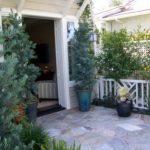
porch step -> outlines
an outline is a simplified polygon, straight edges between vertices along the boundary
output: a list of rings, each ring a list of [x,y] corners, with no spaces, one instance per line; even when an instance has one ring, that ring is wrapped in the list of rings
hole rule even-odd
[[[41,100],[43,101],[39,102],[37,108],[38,106],[38,111],[44,111],[58,106],[58,101],[52,100]]]
[[[47,106],[42,108],[38,108],[38,112],[37,115],[38,117],[41,116],[48,114],[49,114],[59,111],[64,110],[64,108],[57,103],[58,104],[50,105],[52,106]]]

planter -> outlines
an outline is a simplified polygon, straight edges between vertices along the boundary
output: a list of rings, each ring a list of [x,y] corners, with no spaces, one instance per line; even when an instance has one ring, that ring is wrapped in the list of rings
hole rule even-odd
[[[89,90],[80,90],[82,91],[77,91],[77,95],[79,106],[79,110],[81,111],[85,111],[83,112],[88,111],[90,110],[91,100],[91,91]]]
[[[132,111],[132,102],[130,101],[126,101],[128,102],[123,102],[117,103],[117,109],[116,107],[118,115],[121,117],[129,117],[131,115]]]
[[[37,104],[39,104],[35,101],[29,104],[27,104],[26,110],[26,114],[29,121],[31,122],[35,122],[37,117]]]

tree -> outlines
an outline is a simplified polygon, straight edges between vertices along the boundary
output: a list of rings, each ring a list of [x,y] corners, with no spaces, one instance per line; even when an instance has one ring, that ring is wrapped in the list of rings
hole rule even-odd
[[[18,80],[15,71],[15,67],[18,62],[15,55],[11,55],[13,56],[6,56],[4,62],[2,63],[0,63],[0,92],[1,90],[0,95],[0,149],[3,150],[29,150],[32,148],[31,147],[24,145],[20,140],[21,125],[17,125],[12,122],[13,118],[17,115],[17,112],[14,111],[14,109],[16,105],[19,101],[18,95],[21,90],[22,90],[28,76],[24,75],[19,79]]]
[[[107,32],[104,28],[101,34],[102,46],[102,51],[97,58],[98,62],[98,67],[99,73],[109,78],[113,78],[118,81],[122,78],[126,78],[134,73],[135,71],[140,70],[141,66],[141,58],[140,54],[138,50],[139,45],[136,43],[132,42],[129,35],[128,34],[126,29],[122,29],[119,31]]]
[[[70,42],[72,54],[72,62],[73,74],[73,78],[76,82],[77,84],[77,88],[80,89],[84,89],[88,90],[92,88],[94,79],[95,79],[95,64],[94,53],[92,50],[90,40],[89,41],[91,29],[89,26],[88,22],[80,22],[79,24],[79,28],[76,30],[75,31],[74,36]]]
[[[14,53],[16,56],[17,60],[18,60],[16,65],[14,66],[17,80],[21,79],[23,77],[22,76],[26,75],[27,77],[27,79],[24,85],[24,87],[19,93],[20,99],[28,100],[34,98],[32,97],[36,95],[36,86],[35,81],[39,73],[39,68],[30,62],[31,60],[36,58],[35,54],[33,50],[35,48],[35,44],[29,40],[29,37],[27,33],[25,33],[25,27],[26,26],[22,25],[22,21],[18,16],[18,15],[13,13],[11,14],[3,20],[3,28],[4,48],[4,55],[6,56],[10,56]]]

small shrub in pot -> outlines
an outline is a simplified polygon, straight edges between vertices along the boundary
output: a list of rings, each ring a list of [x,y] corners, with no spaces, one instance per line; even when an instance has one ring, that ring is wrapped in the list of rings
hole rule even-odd
[[[127,117],[131,115],[132,109],[132,102],[129,96],[129,91],[127,87],[123,86],[118,89],[117,103],[117,107],[116,107],[118,115],[121,117]]]

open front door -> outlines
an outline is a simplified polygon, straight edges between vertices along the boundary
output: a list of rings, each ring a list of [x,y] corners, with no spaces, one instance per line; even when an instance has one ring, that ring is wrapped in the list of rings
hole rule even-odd
[[[62,19],[59,19],[55,20],[54,24],[55,30],[56,54],[57,71],[58,89],[59,104],[67,109],[71,108],[70,107],[69,94],[69,75],[68,58],[68,54],[67,37],[67,28],[66,21],[63,17]]]

